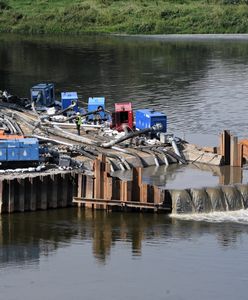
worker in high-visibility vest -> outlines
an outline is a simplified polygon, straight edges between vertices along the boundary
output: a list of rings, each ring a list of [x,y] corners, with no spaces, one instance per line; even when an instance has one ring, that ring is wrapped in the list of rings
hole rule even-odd
[[[79,136],[80,134],[80,128],[82,124],[82,118],[80,114],[81,113],[77,113],[77,116],[75,122],[76,120],[76,126],[78,133]]]

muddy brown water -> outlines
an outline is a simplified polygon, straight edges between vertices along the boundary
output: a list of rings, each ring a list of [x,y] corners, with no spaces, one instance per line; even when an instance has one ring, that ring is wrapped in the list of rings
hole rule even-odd
[[[248,264],[248,214],[246,210],[170,216],[147,214],[129,214],[80,211],[76,209],[58,210],[25,214],[3,215],[0,219],[0,299],[117,299],[242,299],[247,299]],[[77,91],[82,105],[91,96],[105,96],[108,109],[113,109],[113,102],[132,101],[134,109],[150,107],[167,113],[169,131],[199,144],[216,145],[218,133],[227,128],[240,137],[246,137],[248,130],[247,114],[248,78],[248,36],[171,37],[146,38],[114,37],[82,37],[78,38],[56,37],[31,37],[0,35],[0,88],[23,97],[28,97],[31,86],[41,82],[54,82],[58,99],[62,91]],[[143,180],[174,188],[183,188],[189,184],[196,188],[203,186],[210,186],[237,181],[247,182],[247,173],[223,170],[199,170],[196,165],[189,168],[173,167],[147,170],[143,174]]]

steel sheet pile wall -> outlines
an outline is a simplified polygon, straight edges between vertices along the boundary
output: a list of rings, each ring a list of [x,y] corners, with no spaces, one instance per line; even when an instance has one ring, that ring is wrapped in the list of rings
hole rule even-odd
[[[94,177],[81,174],[78,175],[78,193],[77,197],[74,197],[74,202],[89,208],[96,209],[110,209],[114,208],[124,210],[130,209],[143,210],[152,210],[156,211],[161,210],[169,212],[171,211],[171,199],[166,191],[161,189],[156,186],[142,183],[142,168],[133,168],[133,181],[124,181],[110,175],[109,163],[106,163],[105,156],[100,155],[94,162]]]
[[[0,180],[0,213],[6,213],[30,211],[41,210],[45,210],[51,208],[57,208],[71,206],[72,204],[73,194],[76,184],[76,175],[73,173],[61,173],[57,174],[40,175],[27,177],[22,177],[10,179],[4,179]]]

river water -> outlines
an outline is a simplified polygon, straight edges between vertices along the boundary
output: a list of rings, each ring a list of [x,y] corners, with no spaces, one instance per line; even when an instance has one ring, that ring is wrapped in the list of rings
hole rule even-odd
[[[246,299],[248,275],[247,267],[248,255],[248,215],[246,211],[180,216],[169,216],[146,214],[94,213],[69,209],[53,211],[0,216],[0,299],[121,299]],[[85,37],[76,38],[62,37],[32,37],[0,35],[0,88],[22,97],[29,97],[30,87],[40,82],[54,82],[58,99],[62,91],[77,91],[82,105],[92,96],[106,96],[107,108],[112,109],[114,102],[132,101],[134,108],[149,107],[167,113],[169,131],[206,145],[217,145],[219,132],[227,128],[240,137],[247,137],[248,127],[247,117],[248,73],[248,37],[244,36],[172,37]],[[201,177],[197,169],[172,168],[166,177],[166,170],[145,171],[144,180],[151,178],[157,183],[172,184],[173,175],[181,182],[187,173],[190,185],[201,181],[217,185],[223,173],[213,169],[210,177]],[[247,175],[235,174],[247,183]]]

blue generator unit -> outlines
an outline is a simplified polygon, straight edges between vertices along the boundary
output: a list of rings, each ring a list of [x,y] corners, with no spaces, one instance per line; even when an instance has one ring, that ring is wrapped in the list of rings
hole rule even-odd
[[[7,159],[7,145],[8,141],[4,140],[0,140],[0,161],[6,161]]]
[[[35,162],[39,161],[39,146],[38,139],[34,138],[21,138],[23,139],[4,140],[0,140],[0,161],[3,162],[11,162],[15,161],[17,162],[28,161],[32,162],[37,161]]]
[[[90,97],[88,100],[88,112],[95,111],[102,107],[103,111],[99,112],[100,118],[103,120],[107,118],[106,114],[104,110],[105,110],[105,97]],[[93,121],[95,119],[95,115],[94,114],[90,114],[88,117],[89,122],[90,121]]]
[[[62,109],[66,109],[68,107],[73,103],[77,103],[76,104],[73,109],[73,110],[77,112],[79,111],[78,106],[78,97],[77,92],[62,92],[61,95],[61,101]]]
[[[38,161],[39,159],[39,146],[38,139],[34,138],[22,138],[24,139],[19,139],[19,160],[22,161]]]
[[[162,126],[161,132],[166,132],[167,130],[167,116],[163,113],[148,109],[140,109],[142,110],[138,110],[135,112],[136,124],[136,129],[141,130],[152,127],[154,125],[158,123],[160,123]]]
[[[54,83],[41,83],[36,85],[31,88],[31,101],[36,103],[37,106],[50,106],[54,105],[55,99]]]

